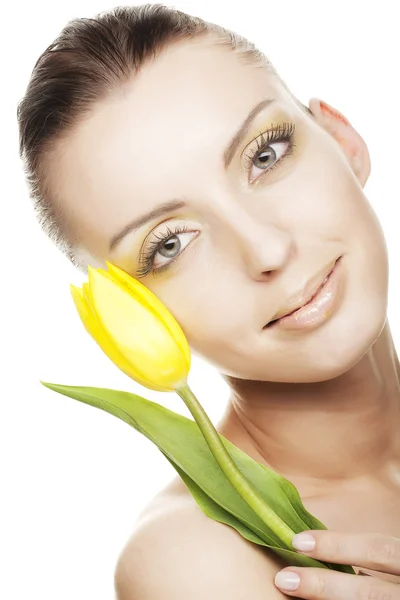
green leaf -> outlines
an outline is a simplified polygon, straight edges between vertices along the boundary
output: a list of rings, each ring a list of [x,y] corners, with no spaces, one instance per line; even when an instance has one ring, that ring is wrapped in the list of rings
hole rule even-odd
[[[328,568],[348,573],[355,573],[351,566],[322,562],[287,549],[278,537],[252,510],[228,480],[213,455],[196,422],[147,399],[129,392],[102,388],[69,386],[40,381],[43,385],[57,392],[98,408],[112,414],[132,426],[156,445],[176,470],[202,511],[211,518],[234,528],[244,537],[250,541],[269,548],[292,565]],[[219,434],[222,441],[237,466],[276,514],[296,533],[309,529],[328,529],[319,520],[306,510],[294,485],[288,480],[254,460]]]

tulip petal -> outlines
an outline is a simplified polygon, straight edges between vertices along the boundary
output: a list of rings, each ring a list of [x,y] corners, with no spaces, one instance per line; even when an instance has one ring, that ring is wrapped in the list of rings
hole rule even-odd
[[[172,314],[154,293],[140,282],[112,263],[105,261],[107,265],[109,273],[119,281],[128,287],[134,294],[138,298],[144,303],[146,303],[149,309],[153,311],[163,323],[165,327],[169,330],[175,341],[180,347],[183,357],[187,364],[187,370],[190,371],[191,356],[190,349],[185,335],[181,327]]]
[[[71,284],[70,288],[74,303],[83,324],[88,332],[92,335],[92,332],[88,323],[89,318],[89,311],[86,300],[82,289],[78,288]]]
[[[144,386],[148,387],[147,382],[142,375],[132,368],[132,365],[127,362],[122,354],[118,350],[103,330],[90,303],[90,297],[88,283],[83,283],[83,290],[70,284],[71,293],[80,318],[85,328],[104,353],[129,377]],[[164,387],[155,385],[151,388],[157,391],[165,391]]]
[[[187,363],[182,356],[180,349],[173,338],[160,320],[148,307],[141,297],[137,298],[128,287],[115,279],[107,273],[100,269],[89,268],[89,283],[87,289],[90,301],[90,305],[102,329],[107,333],[107,337],[117,349],[124,358],[124,362],[131,365],[132,378],[149,388],[167,391],[173,391],[175,387],[187,378]],[[118,367],[119,362],[115,361]]]

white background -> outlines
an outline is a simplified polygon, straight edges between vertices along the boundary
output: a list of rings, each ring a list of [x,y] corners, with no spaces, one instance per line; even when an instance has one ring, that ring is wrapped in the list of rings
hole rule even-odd
[[[34,219],[18,155],[16,105],[22,96],[37,57],[71,18],[92,16],[115,5],[99,0],[71,0],[60,2],[19,0],[2,9],[1,59],[1,237],[1,338],[2,343],[0,409],[1,479],[0,534],[0,597],[9,600],[105,600],[114,598],[113,576],[116,559],[130,534],[141,509],[176,473],[153,443],[115,417],[44,388],[38,380],[75,385],[97,386],[134,391],[190,417],[178,395],[153,393],[135,384],[114,366],[83,329],[70,296],[69,284],[82,285],[83,277],[46,238]],[[400,43],[396,3],[391,0],[377,2],[261,1],[230,3],[197,1],[175,2],[177,8],[221,24],[250,38],[267,54],[293,92],[305,104],[312,95],[322,98],[343,112],[368,143],[372,161],[372,174],[364,190],[382,223],[388,245],[390,261],[389,318],[395,342],[400,339],[399,284],[400,239],[398,233],[399,199],[399,69]],[[228,397],[228,389],[216,371],[195,357],[188,381],[214,423],[221,417]]]

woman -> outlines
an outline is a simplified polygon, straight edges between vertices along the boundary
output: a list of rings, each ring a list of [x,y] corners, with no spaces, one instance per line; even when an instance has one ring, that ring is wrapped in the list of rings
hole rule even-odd
[[[19,110],[20,146],[31,191],[43,228],[78,268],[104,267],[106,259],[140,280],[162,300],[182,326],[193,352],[215,364],[230,387],[232,396],[217,430],[251,457],[281,474],[296,486],[306,508],[326,525],[329,531],[315,531],[316,548],[308,554],[318,559],[363,567],[380,577],[356,577],[323,569],[289,567],[262,547],[249,543],[232,529],[204,516],[179,477],[160,493],[143,513],[117,564],[116,589],[119,599],[281,598],[286,594],[302,598],[400,598],[400,460],[399,426],[400,418],[400,367],[387,319],[388,260],[383,231],[363,191],[370,172],[369,152],[362,138],[339,112],[315,98],[305,108],[289,91],[265,56],[245,39],[212,24],[159,4],[118,9],[89,20],[80,18],[70,23],[38,60]],[[274,576],[281,567],[301,577],[286,590]]]

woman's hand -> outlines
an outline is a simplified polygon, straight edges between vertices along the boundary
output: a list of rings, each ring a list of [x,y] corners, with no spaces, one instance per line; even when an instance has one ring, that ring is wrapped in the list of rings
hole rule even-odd
[[[400,538],[379,534],[358,534],[338,532],[329,530],[311,530],[294,536],[292,544],[295,549],[303,554],[322,561],[353,566],[356,570],[363,568],[379,571],[377,576],[361,577],[343,573],[329,569],[308,567],[287,567],[277,573],[274,584],[284,593],[296,598],[332,600],[400,600]],[[309,539],[310,535],[315,541],[315,549],[306,551],[299,548],[298,543],[302,538]],[[283,576],[291,574],[292,585],[288,588],[282,586]],[[298,586],[294,580],[298,575]]]

